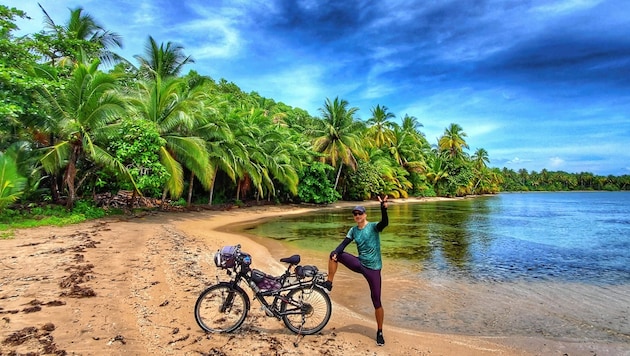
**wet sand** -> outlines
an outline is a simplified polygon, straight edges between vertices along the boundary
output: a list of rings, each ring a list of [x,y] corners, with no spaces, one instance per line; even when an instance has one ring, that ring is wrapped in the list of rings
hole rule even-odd
[[[488,321],[483,311],[461,314],[479,304],[488,310],[497,309],[497,313],[519,314],[532,308],[542,316],[550,312],[541,302],[565,305],[560,299],[585,290],[571,288],[563,295],[558,287],[555,294],[540,293],[538,305],[534,300],[518,309],[481,298],[487,287],[448,285],[441,281],[425,281],[425,309],[407,313],[401,323],[391,316],[406,301],[391,289],[385,290],[386,320],[386,345],[380,348],[374,344],[374,322],[365,293],[344,293],[343,283],[352,283],[353,276],[340,274],[332,293],[333,317],[322,333],[302,339],[297,347],[293,345],[297,337],[288,331],[280,321],[265,317],[256,301],[243,328],[233,334],[204,334],[194,321],[193,306],[200,291],[226,274],[213,266],[212,255],[221,246],[239,243],[252,255],[255,267],[273,274],[282,273],[283,267],[275,257],[297,253],[277,245],[270,248],[245,235],[226,231],[224,227],[285,214],[307,213],[312,208],[283,206],[186,213],[159,213],[133,217],[103,219],[60,228],[50,227],[15,231],[15,239],[0,240],[0,354],[23,353],[93,355],[270,355],[481,355],[630,355],[627,342],[596,342],[548,337],[503,336],[491,333],[479,333],[474,327]],[[595,314],[612,320],[617,309],[605,309],[613,298],[620,298],[626,309],[618,323],[627,323],[628,307],[626,290],[604,291],[610,300],[602,297],[601,308],[591,308]],[[448,324],[460,319],[463,332],[440,333],[440,323],[422,324],[425,315]],[[301,251],[304,263],[322,265],[320,256]],[[531,293],[530,298],[537,295],[531,291],[519,292],[519,286],[504,286],[503,294]],[[387,274],[388,282],[405,281],[406,277]],[[474,301],[463,305],[457,304],[462,298]],[[526,319],[521,322],[524,328],[529,325]]]

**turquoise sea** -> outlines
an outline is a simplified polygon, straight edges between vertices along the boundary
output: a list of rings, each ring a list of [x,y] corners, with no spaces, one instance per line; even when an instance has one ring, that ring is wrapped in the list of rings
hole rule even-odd
[[[386,308],[386,322],[419,330],[477,335],[557,338],[584,341],[614,343],[630,354],[630,192],[533,192],[529,193],[506,193],[469,199],[414,203],[395,201],[389,207],[390,224],[381,235],[384,260],[384,297]],[[248,233],[279,241],[288,250],[308,251],[309,257],[318,259],[316,264],[324,268],[327,254],[338,245],[354,222],[349,210],[329,208],[303,215],[276,218],[248,229]],[[332,295],[350,302],[348,307],[369,317],[373,315],[367,288],[357,276],[340,268]],[[368,205],[368,221],[380,221],[379,205]],[[346,251],[355,251],[352,243]]]

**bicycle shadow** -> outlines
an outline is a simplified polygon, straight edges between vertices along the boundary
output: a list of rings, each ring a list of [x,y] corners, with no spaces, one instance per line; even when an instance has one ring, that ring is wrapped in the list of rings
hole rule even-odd
[[[346,333],[350,333],[357,334],[369,337],[372,337],[372,334],[376,334],[376,328],[374,327],[358,324],[350,324],[341,327],[337,327],[333,330],[328,330],[329,332],[342,333],[340,332]]]
[[[372,337],[371,335],[376,333],[376,329],[373,327],[357,324],[350,324],[341,327],[329,328],[325,328],[321,331],[315,334],[308,336],[328,336],[340,333],[348,333],[362,335],[368,337]],[[243,328],[243,331],[247,332],[260,333],[270,335],[296,335],[292,332],[283,326],[276,327],[255,325],[248,325]]]

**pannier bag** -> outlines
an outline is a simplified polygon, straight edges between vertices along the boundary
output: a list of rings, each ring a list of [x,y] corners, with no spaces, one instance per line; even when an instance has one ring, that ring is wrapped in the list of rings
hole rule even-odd
[[[304,266],[297,266],[295,272],[298,277],[299,278],[310,277],[314,277],[318,272],[318,268],[315,266],[310,265],[306,265]]]
[[[261,291],[267,291],[280,289],[282,286],[278,279],[276,277],[267,274],[257,269],[252,269],[252,279]]]

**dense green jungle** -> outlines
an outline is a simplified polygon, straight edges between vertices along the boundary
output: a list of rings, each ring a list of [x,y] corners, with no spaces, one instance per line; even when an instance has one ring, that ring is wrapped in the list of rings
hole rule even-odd
[[[195,60],[174,42],[158,43],[150,36],[133,60],[116,55],[124,39],[101,25],[82,8],[70,9],[66,23],[56,24],[47,14],[41,32],[16,37],[16,19],[28,16],[20,10],[0,5],[0,215],[4,222],[13,220],[23,212],[38,216],[60,216],[61,210],[98,218],[103,207],[215,206],[225,204],[330,203],[339,200],[363,200],[386,194],[393,198],[429,196],[455,197],[512,191],[565,190],[629,190],[630,176],[599,176],[589,173],[515,171],[490,167],[489,153],[481,147],[470,153],[465,130],[456,123],[449,124],[436,142],[429,142],[422,131],[423,124],[413,115],[398,116],[383,105],[375,102],[366,121],[357,118],[358,109],[342,98],[324,98],[317,115],[252,92],[246,93],[227,79],[216,80],[184,68]],[[76,220],[71,213],[66,223]]]

